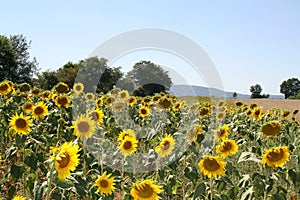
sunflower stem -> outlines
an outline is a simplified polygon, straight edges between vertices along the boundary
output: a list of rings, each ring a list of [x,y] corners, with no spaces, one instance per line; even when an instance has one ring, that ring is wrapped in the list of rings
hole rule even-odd
[[[50,174],[48,178],[48,189],[47,193],[46,200],[50,200],[51,193],[52,193],[51,187],[53,172],[53,163],[51,163],[50,172]]]
[[[210,196],[210,200],[213,200],[213,178],[211,178],[210,181],[210,194],[211,192]]]

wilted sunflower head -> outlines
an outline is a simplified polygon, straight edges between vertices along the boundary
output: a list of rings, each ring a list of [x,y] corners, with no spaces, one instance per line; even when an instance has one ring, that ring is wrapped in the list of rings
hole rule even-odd
[[[272,136],[276,135],[280,132],[281,128],[282,125],[277,121],[269,121],[271,122],[267,122],[261,126],[261,130],[264,135],[268,136]]]

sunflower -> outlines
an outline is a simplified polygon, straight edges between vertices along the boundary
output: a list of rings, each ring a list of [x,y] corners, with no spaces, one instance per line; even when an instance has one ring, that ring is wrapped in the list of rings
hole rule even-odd
[[[96,109],[92,111],[89,113],[90,116],[96,123],[101,124],[103,123],[104,115],[103,111],[99,109]]]
[[[84,85],[82,83],[78,82],[79,83],[75,83],[73,86],[73,90],[76,95],[77,95],[81,94],[84,90]]]
[[[137,99],[134,97],[130,97],[128,101],[128,103],[131,107],[132,106],[137,102]]]
[[[216,153],[220,154],[221,157],[226,158],[227,156],[236,154],[238,151],[238,146],[234,140],[224,140],[222,143],[216,146]]]
[[[4,95],[8,94],[11,90],[10,86],[7,81],[4,81],[0,83],[0,94]]]
[[[128,99],[129,95],[128,91],[126,90],[120,90],[122,91],[118,92],[118,96],[120,101],[126,101]]]
[[[149,116],[150,115],[150,111],[149,107],[145,106],[142,106],[139,110],[139,115],[144,118]]]
[[[219,176],[225,176],[225,172],[226,164],[219,156],[211,156],[205,155],[204,157],[198,164],[199,167],[201,172],[202,173],[209,178],[213,177],[212,176],[216,178]]]
[[[123,130],[119,135],[117,140],[119,141],[123,141],[124,140],[126,136],[135,137],[136,137],[136,135],[134,131],[135,130],[129,129],[125,130]]]
[[[162,188],[162,186],[156,185],[154,181],[150,179],[146,180],[145,180],[139,183],[134,183],[130,193],[133,196],[134,200],[156,200],[160,199],[159,194],[164,190],[160,189]]]
[[[76,171],[75,170],[79,163],[79,153],[78,155],[79,150],[79,146],[78,144],[74,145],[72,145],[72,142],[65,142],[61,147],[59,151],[55,157],[52,158],[54,158],[56,171],[58,172],[58,178],[62,180],[70,176],[70,172]]]
[[[91,102],[94,101],[95,96],[94,95],[93,93],[86,93],[85,97],[87,101],[87,102]]]
[[[253,111],[252,115],[255,120],[260,120],[262,117],[262,107],[255,107],[253,110]]]
[[[100,107],[103,103],[103,101],[104,97],[102,96],[100,97],[96,100],[95,105],[96,107]]]
[[[35,88],[31,90],[31,96],[36,97],[34,96],[39,96],[39,95],[41,91],[39,88]]]
[[[297,109],[293,111],[293,115],[295,115],[300,111]]]
[[[239,101],[238,101],[234,104],[238,107],[241,107],[243,104],[243,102]]]
[[[201,125],[197,125],[193,127],[188,133],[187,138],[189,142],[195,142],[197,140],[198,136],[202,131],[202,127]]]
[[[180,102],[176,102],[173,106],[172,108],[174,111],[178,111],[181,107],[181,103]]]
[[[98,187],[97,191],[95,192],[98,193],[107,195],[111,195],[115,188],[114,186],[115,184],[115,179],[112,177],[110,176],[113,174],[108,174],[107,176],[106,170],[100,177],[99,175],[96,181],[95,180],[94,186]]]
[[[224,102],[226,101],[219,101],[217,105],[218,108],[220,109],[224,107],[226,103]]]
[[[93,135],[95,133],[96,129],[96,122],[93,120],[91,118],[80,115],[73,123],[72,128],[74,128],[74,134],[78,137],[85,139],[87,139]]]
[[[35,119],[43,119],[48,113],[48,108],[43,102],[39,102],[36,106],[33,107],[32,113],[32,117]]]
[[[45,91],[41,94],[41,98],[44,100],[50,100],[51,99],[53,94],[51,94],[53,93],[49,91]]]
[[[28,83],[24,83],[19,86],[19,91],[22,92],[26,92],[30,91],[30,85]]]
[[[60,94],[64,93],[68,93],[69,89],[68,85],[62,82],[59,82],[54,88],[56,92]]]
[[[250,105],[250,109],[252,109],[252,110],[258,106],[256,103],[251,103]]]
[[[136,151],[138,145],[138,141],[135,137],[131,136],[125,136],[125,137],[121,142],[121,143],[118,147],[118,148],[125,157],[129,155],[130,155]]]
[[[29,116],[23,116],[23,114],[22,112],[19,116],[16,112],[16,114],[12,116],[9,123],[10,127],[10,129],[14,130],[16,133],[21,134],[28,135],[31,130],[31,128],[32,124]]]
[[[158,154],[159,156],[164,158],[165,157],[171,154],[172,151],[174,150],[176,142],[173,137],[174,136],[172,136],[168,134],[167,133],[166,137],[162,138],[162,139],[161,143],[157,146],[156,146],[155,150]]]
[[[34,106],[35,105],[31,102],[26,102],[22,107],[22,108],[25,113],[29,113],[31,110],[32,112],[32,110]]]
[[[262,133],[267,136],[273,136],[279,133],[281,129],[281,124],[277,121],[271,121],[269,122],[268,122],[262,125],[261,130]]]
[[[67,108],[69,107],[71,102],[70,98],[66,95],[63,94],[63,95],[56,96],[55,101],[55,105],[59,107],[59,108],[63,107]]]
[[[225,112],[221,111],[223,112],[218,112],[216,115],[216,119],[220,121],[221,120],[223,120],[225,116]]]
[[[282,147],[277,147],[272,149],[266,150],[265,149],[265,154],[263,154],[262,158],[262,162],[263,164],[267,164],[268,166],[273,168],[278,167],[283,167],[288,160],[289,160],[290,152],[287,146],[280,146]]]
[[[12,199],[15,200],[26,200],[26,198],[22,196],[16,196]]]
[[[115,112],[122,112],[125,107],[125,103],[123,102],[116,102],[118,103],[114,103],[113,108]]]
[[[287,119],[291,112],[292,111],[286,110],[284,112],[283,110],[282,117],[283,119]]]
[[[172,105],[172,101],[169,99],[165,97],[163,98],[162,98],[158,100],[158,104],[164,108],[164,109],[168,110]]]
[[[106,105],[110,106],[115,102],[115,98],[112,96],[107,96],[105,99],[105,101]]]
[[[228,132],[229,128],[225,123],[224,125],[219,127],[218,129],[213,131],[215,134],[215,138],[218,142],[221,138],[223,140],[227,139],[228,135]]]
[[[250,109],[249,108],[246,112],[246,116],[248,117],[252,115],[252,110]]]
[[[210,109],[206,107],[203,107],[199,109],[199,113],[198,113],[200,118],[203,118],[210,115]]]

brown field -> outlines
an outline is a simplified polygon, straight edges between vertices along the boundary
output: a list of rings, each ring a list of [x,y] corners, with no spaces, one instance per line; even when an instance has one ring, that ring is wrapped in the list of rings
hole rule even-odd
[[[231,100],[228,101],[232,101],[235,102],[239,101],[243,102],[249,105],[252,103],[256,103],[257,105],[262,106],[264,111],[268,110],[272,108],[278,108],[284,110],[289,110],[292,112],[297,109],[300,111],[300,100],[281,99],[235,99]],[[300,114],[298,111],[298,113],[296,116],[297,119],[300,123]]]

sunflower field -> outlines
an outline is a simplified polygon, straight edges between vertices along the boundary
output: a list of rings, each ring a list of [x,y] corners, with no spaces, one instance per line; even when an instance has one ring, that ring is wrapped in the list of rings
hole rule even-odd
[[[15,84],[9,81],[2,81],[0,85],[0,200],[9,199],[21,200],[62,199],[131,199],[138,200],[179,199],[273,199],[279,200],[290,199],[295,200],[300,198],[300,128],[297,120],[298,110],[282,110],[275,108],[265,111],[257,104],[248,105],[242,102],[230,103],[224,99],[210,98],[198,98],[196,102],[163,93],[152,96],[140,97],[130,96],[127,90],[115,89],[105,95],[85,92],[83,83],[75,83],[73,88],[69,88],[65,83],[59,83],[50,91],[31,87],[27,84]]]

